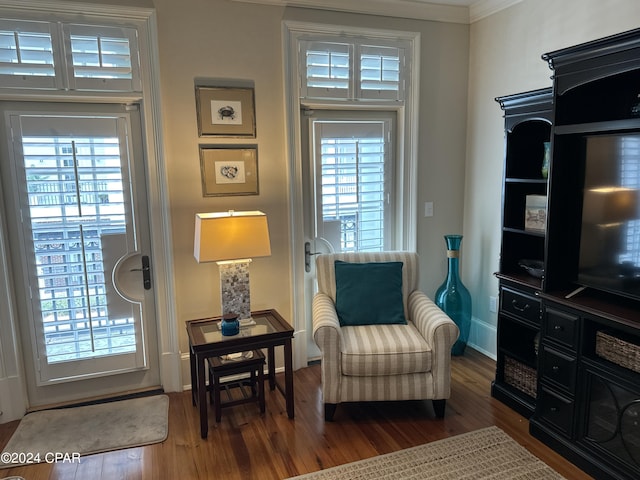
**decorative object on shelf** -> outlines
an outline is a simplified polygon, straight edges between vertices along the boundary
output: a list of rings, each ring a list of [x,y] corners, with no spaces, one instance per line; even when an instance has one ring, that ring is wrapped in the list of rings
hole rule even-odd
[[[250,298],[249,265],[252,257],[262,257],[271,255],[267,216],[261,211],[246,211],[236,212],[232,210],[227,212],[201,213],[196,214],[195,221],[194,256],[198,263],[211,262],[217,262],[220,272],[220,283],[222,316],[233,312],[240,321],[251,317]]]
[[[234,313],[227,313],[222,316],[221,325],[221,332],[223,336],[233,336],[238,334],[240,330],[240,324],[238,320],[238,315]]]
[[[549,169],[551,153],[551,149],[550,142],[544,142],[544,151],[541,172],[543,178],[546,179],[548,178]]]
[[[207,197],[214,196],[241,195],[257,195],[259,191],[257,160],[257,148],[253,146],[208,146],[200,145],[200,161],[203,196]]]
[[[544,263],[539,260],[535,260],[523,259],[519,261],[518,265],[528,272],[527,273],[536,278],[543,278],[544,274]]]
[[[196,105],[199,136],[243,137],[248,138],[255,138],[256,132],[254,98],[254,89],[248,88],[210,87],[196,86]]]
[[[447,246],[448,270],[446,279],[443,283],[437,290],[435,296],[435,302],[456,324],[460,331],[460,336],[453,346],[452,351],[452,355],[463,355],[466,347],[470,328],[472,306],[470,293],[460,280],[459,273],[459,252],[462,239],[462,235],[444,235]]]
[[[547,195],[526,195],[525,206],[525,230],[544,233],[546,229],[547,209]]]

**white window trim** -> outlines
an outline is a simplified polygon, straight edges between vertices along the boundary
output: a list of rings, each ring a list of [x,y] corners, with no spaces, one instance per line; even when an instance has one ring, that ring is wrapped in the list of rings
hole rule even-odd
[[[297,40],[305,35],[331,36],[335,37],[348,31],[350,35],[380,39],[381,42],[400,41],[409,43],[406,54],[412,64],[411,73],[406,79],[404,102],[393,102],[398,116],[397,127],[404,141],[398,143],[396,157],[404,159],[397,173],[397,216],[402,219],[397,235],[399,248],[416,251],[417,245],[417,187],[419,99],[420,43],[420,34],[415,32],[383,30],[291,21],[282,21],[284,66],[287,142],[290,218],[291,228],[290,233],[292,274],[291,278],[292,308],[296,337],[300,337],[295,353],[294,368],[299,368],[307,364],[306,346],[311,332],[306,331],[304,300],[304,227],[302,158],[300,110],[303,103],[299,96],[301,89]],[[336,109],[347,105],[351,108],[381,108],[381,102],[362,100],[348,102],[339,100],[321,102],[325,106],[334,103]],[[315,107],[312,103],[305,102],[304,106]]]
[[[144,119],[144,134],[149,202],[161,207],[150,211],[150,221],[152,248],[154,263],[152,272],[156,298],[156,317],[158,321],[158,346],[161,381],[165,391],[181,391],[183,386],[181,379],[181,358],[179,349],[172,261],[173,255],[169,206],[168,186],[162,137],[160,91],[158,81],[160,77],[156,19],[155,10],[143,8],[32,0],[5,0],[0,7],[0,17],[22,19],[50,19],[52,13],[79,16],[107,24],[138,25],[141,70],[149,74],[142,77],[142,93],[134,94],[117,93],[32,91],[0,91],[0,99],[13,101],[32,100],[60,100],[81,101],[88,100],[121,102],[140,101]],[[13,302],[14,293],[6,276],[9,263],[3,241],[6,237],[6,225],[0,221],[0,294],[0,327],[9,334],[0,336],[0,391],[12,393],[0,396],[3,414],[0,418],[0,423],[20,418],[25,412],[27,401],[24,387],[25,382],[17,332],[18,320]]]

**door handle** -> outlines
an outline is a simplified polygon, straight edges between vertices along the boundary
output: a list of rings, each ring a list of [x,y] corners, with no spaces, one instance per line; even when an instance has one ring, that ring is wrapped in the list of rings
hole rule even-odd
[[[311,271],[311,256],[314,255],[320,254],[322,252],[311,252],[311,246],[310,242],[305,242],[305,270],[307,273]]]
[[[145,290],[150,290],[151,288],[150,264],[149,256],[143,255],[141,259],[142,263],[142,268],[136,268],[129,271],[141,271],[143,274],[143,285]]]

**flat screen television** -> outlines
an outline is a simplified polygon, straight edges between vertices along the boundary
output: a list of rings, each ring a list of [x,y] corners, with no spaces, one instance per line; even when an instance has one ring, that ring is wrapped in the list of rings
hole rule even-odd
[[[580,242],[579,251],[578,281],[581,285],[611,292],[625,296],[640,299],[640,132],[632,133],[590,135],[585,137],[585,174]]]

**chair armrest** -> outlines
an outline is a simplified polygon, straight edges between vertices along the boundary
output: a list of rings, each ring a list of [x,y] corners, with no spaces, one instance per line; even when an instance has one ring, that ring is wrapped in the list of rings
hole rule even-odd
[[[434,381],[435,399],[445,399],[450,396],[451,358],[451,349],[459,335],[459,330],[456,324],[428,297],[423,292],[415,290],[409,295],[408,302],[409,317],[414,323],[416,327],[431,347],[433,354],[432,370]]]
[[[314,296],[312,306],[313,338],[322,353],[321,366],[323,397],[324,403],[339,403],[340,399],[341,354],[342,333],[334,303],[328,295],[322,293],[318,293]]]
[[[339,353],[342,334],[341,333],[341,328],[334,303],[328,295],[321,293],[316,293],[313,299],[312,308],[313,336],[316,343],[322,352],[336,349]]]

